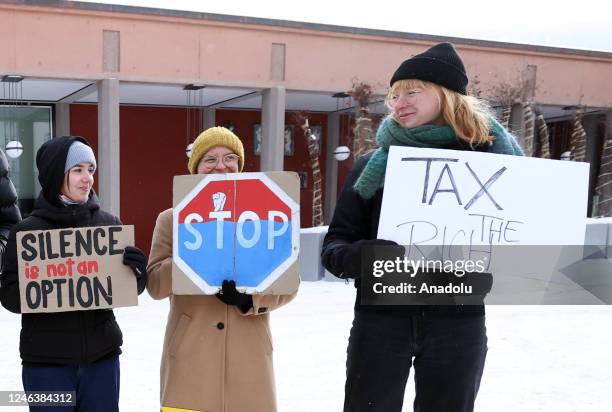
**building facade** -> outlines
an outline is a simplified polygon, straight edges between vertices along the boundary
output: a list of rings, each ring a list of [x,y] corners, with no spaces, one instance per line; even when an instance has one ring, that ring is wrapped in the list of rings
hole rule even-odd
[[[17,1],[0,1],[0,72],[3,88],[0,104],[0,142],[11,153],[18,151],[8,142],[19,141],[22,155],[10,161],[24,212],[30,210],[38,188],[33,155],[46,139],[66,134],[83,135],[93,144],[99,161],[96,189],[104,207],[136,227],[137,244],[147,251],[157,213],[171,206],[173,176],[187,173],[186,146],[204,129],[217,124],[232,128],[245,143],[246,171],[285,170],[299,172],[302,181],[301,204],[303,228],[312,225],[313,173],[301,121],[305,116],[318,136],[317,142],[325,220],[329,221],[340,188],[354,157],[340,163],[332,155],[337,146],[352,144],[356,102],[345,93],[361,82],[372,87],[369,109],[375,124],[386,112],[383,102],[390,75],[403,60],[441,41],[453,41],[466,64],[472,93],[489,100],[501,115],[506,108],[510,127],[523,143],[533,140],[534,155],[538,155],[538,114],[545,120],[551,158],[559,158],[572,147],[577,123],[586,133],[586,160],[591,163],[590,195],[594,214],[607,214],[607,210],[597,210],[597,187],[604,142],[612,139],[612,53],[566,49],[252,18],[88,3]]]

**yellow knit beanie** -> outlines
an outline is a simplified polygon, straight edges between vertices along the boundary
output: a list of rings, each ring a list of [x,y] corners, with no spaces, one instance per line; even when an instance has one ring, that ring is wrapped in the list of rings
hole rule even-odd
[[[244,149],[241,141],[233,132],[226,128],[222,127],[213,127],[206,130],[199,135],[194,142],[192,148],[191,156],[188,162],[188,169],[191,174],[196,174],[198,165],[202,157],[211,149],[218,146],[226,147],[233,151],[239,158],[239,171],[242,171],[244,166]]]

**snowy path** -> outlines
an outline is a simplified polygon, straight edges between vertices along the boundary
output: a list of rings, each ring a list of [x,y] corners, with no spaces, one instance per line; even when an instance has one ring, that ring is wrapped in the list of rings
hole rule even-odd
[[[607,412],[612,410],[612,307],[578,306],[537,307],[532,306],[492,306],[487,308],[487,324],[489,340],[489,350],[476,410],[483,411]],[[272,314],[272,325],[279,412],[340,412],[343,399],[346,345],[351,321],[354,290],[352,286],[339,282],[303,282],[296,300]],[[159,360],[167,312],[167,301],[156,302],[143,294],[140,307],[115,310],[124,335],[123,354],[121,358],[121,410],[129,412],[158,411]],[[0,308],[0,390],[22,390],[18,357],[19,317]],[[413,384],[409,381],[404,411],[412,411]],[[1,411],[16,412],[26,408],[0,407]]]

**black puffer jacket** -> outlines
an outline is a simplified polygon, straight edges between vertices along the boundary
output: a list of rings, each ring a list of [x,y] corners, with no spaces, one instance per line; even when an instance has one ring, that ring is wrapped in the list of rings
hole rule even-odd
[[[0,263],[4,252],[11,228],[13,225],[21,220],[21,215],[17,205],[17,194],[15,188],[8,175],[9,171],[9,165],[4,153],[0,149]]]
[[[322,252],[322,265],[338,278],[346,271],[343,266],[344,256],[348,245],[363,239],[373,239],[377,237],[383,194],[383,188],[379,189],[371,199],[364,199],[352,188],[374,152],[370,152],[357,160],[345,182],[336,206],[333,217],[323,243]],[[480,315],[484,314],[484,305],[469,305],[461,306],[457,305],[391,306],[361,306],[361,279],[355,279],[356,292],[355,311],[367,311],[386,312],[397,315],[430,314],[434,315],[453,316]],[[461,150],[471,150],[468,146],[459,141],[454,149]]]
[[[91,362],[119,354],[122,341],[122,334],[111,309],[68,312],[27,314],[22,314],[22,327],[20,341],[20,352],[24,365],[41,364],[72,365]],[[36,201],[31,215],[13,227],[10,234],[4,259],[5,270],[0,279],[0,300],[3,306],[12,312],[20,313],[20,305],[16,243],[16,233],[22,231],[55,229],[73,227],[120,225],[121,221],[116,217],[101,210],[97,196],[92,192],[87,203],[67,206],[63,205],[59,199],[59,195],[68,148],[76,138],[62,137],[47,142],[37,156],[37,164],[39,171],[39,178],[43,189]],[[86,143],[85,139],[77,139]]]

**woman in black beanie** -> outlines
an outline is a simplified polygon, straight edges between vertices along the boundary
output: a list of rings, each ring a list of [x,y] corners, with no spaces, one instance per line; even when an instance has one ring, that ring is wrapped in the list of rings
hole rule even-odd
[[[119,358],[122,335],[112,310],[99,309],[51,313],[32,313],[22,314],[22,329],[20,337],[20,353],[22,360],[22,378],[25,391],[76,391],[76,407],[53,407],[54,411],[118,412],[119,394]],[[16,240],[16,234],[21,231],[44,230],[75,227],[121,225],[119,218],[101,210],[98,199],[93,189],[93,176],[96,169],[96,159],[88,142],[83,137],[65,136],[46,141],[37,152],[36,161],[42,190],[36,200],[31,215],[14,226],[10,233],[4,258],[4,270],[0,278],[0,300],[3,306],[14,313],[21,313]],[[142,293],[147,282],[146,256],[136,247],[125,247],[122,262],[130,267],[137,279],[138,293]],[[30,411],[47,411],[45,406],[30,406]]]
[[[376,238],[381,209],[388,151],[391,145],[477,151],[522,155],[521,150],[514,139],[489,113],[485,104],[466,94],[468,81],[463,62],[450,43],[441,43],[403,62],[392,76],[386,101],[391,113],[382,122],[376,137],[379,148],[357,160],[343,187],[323,246],[322,257],[323,265],[338,278],[354,278],[357,291],[354,319],[347,352],[347,373],[344,412],[369,411],[398,412],[402,410],[405,387],[411,368],[414,364],[416,395],[413,410],[421,412],[472,412],[483,370],[487,348],[484,306],[361,306],[361,272],[369,268],[361,263],[365,252],[375,246],[387,246],[397,255],[403,255],[405,249],[391,241]]]

